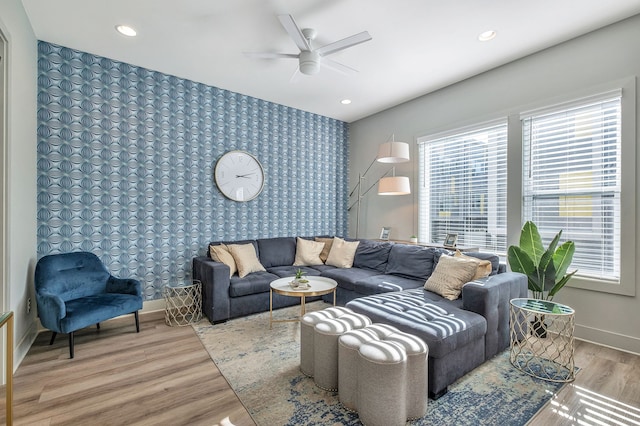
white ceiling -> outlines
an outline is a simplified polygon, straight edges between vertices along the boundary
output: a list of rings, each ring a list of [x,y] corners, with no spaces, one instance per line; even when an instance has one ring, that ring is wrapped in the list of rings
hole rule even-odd
[[[76,0],[22,0],[36,35],[39,39],[322,115],[351,122],[411,99],[633,15],[640,13],[640,0],[449,0],[120,0],[98,1]],[[255,51],[299,53],[277,18],[277,14],[291,14],[302,28],[309,27],[318,30],[315,48],[366,30],[371,34],[372,40],[332,55],[332,59],[359,70],[358,74],[349,77],[324,67],[317,76],[302,76],[294,82],[289,82],[298,65],[295,59],[258,60],[246,57],[242,52]],[[118,23],[135,27],[139,35],[134,38],[123,37],[113,29]],[[478,42],[477,35],[486,30],[495,30],[499,33],[493,41]],[[342,98],[352,99],[350,106],[339,103]]]

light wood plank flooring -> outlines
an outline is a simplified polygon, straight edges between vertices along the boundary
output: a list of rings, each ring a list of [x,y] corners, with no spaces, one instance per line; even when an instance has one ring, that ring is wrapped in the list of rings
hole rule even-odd
[[[136,334],[132,317],[115,319],[102,324],[99,333],[93,328],[77,332],[75,360],[69,360],[66,335],[60,336],[53,346],[49,346],[50,332],[41,333],[15,374],[14,385],[14,425],[226,425],[225,417],[236,426],[255,424],[208,355],[191,327],[167,327],[162,312],[141,315],[141,332]],[[640,357],[605,347],[578,341],[576,345],[576,363],[581,369],[573,383],[564,387],[551,403],[530,421],[531,426],[566,425],[640,425]],[[4,406],[0,404],[0,423],[4,423]],[[4,388],[0,400],[4,404]]]
[[[133,315],[103,322],[99,333],[94,327],[75,332],[75,359],[69,359],[67,335],[59,335],[53,346],[49,346],[50,332],[41,332],[14,376],[14,425],[225,425],[225,417],[235,425],[255,425],[255,423],[212,361],[191,327],[170,327],[165,325],[163,312],[141,315],[141,331],[136,335]],[[2,395],[2,417],[0,423],[4,424],[4,389]]]

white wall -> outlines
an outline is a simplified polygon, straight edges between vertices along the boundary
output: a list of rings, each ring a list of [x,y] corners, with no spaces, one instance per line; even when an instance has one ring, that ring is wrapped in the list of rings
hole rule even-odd
[[[27,315],[26,306],[27,298],[31,298],[32,305],[36,307],[33,292],[33,270],[36,259],[36,106],[37,50],[36,39],[21,2],[17,0],[0,0],[0,28],[8,43],[7,58],[7,109],[6,148],[7,156],[6,167],[6,207],[3,211],[7,224],[6,234],[7,264],[5,289],[6,307],[15,313],[15,354],[16,366],[21,361],[36,335],[35,308]]]
[[[364,198],[359,237],[378,238],[381,226],[391,226],[393,239],[406,239],[417,230],[417,137],[516,113],[526,107],[617,81],[640,75],[640,14],[629,19],[519,60],[350,124],[350,187],[357,181],[358,172],[362,172],[373,158],[377,146],[395,132],[395,139],[409,142],[413,145],[412,162],[398,165],[397,174],[412,176],[412,196],[379,197],[373,190]],[[571,305],[576,311],[576,337],[640,353],[640,302],[637,296],[624,296],[572,287],[564,289],[554,300]],[[516,242],[520,224],[519,199],[509,199],[509,205],[516,213],[509,212],[509,241]],[[640,263],[637,255],[625,264],[630,265],[632,283],[626,282],[640,296],[635,277],[640,276],[635,264]],[[510,146],[510,166],[519,160],[520,146]],[[638,216],[636,212],[635,223],[635,239],[631,245],[635,253],[639,253]],[[349,221],[350,236],[355,235],[355,210],[351,210]],[[372,180],[386,169],[379,165],[369,173]],[[510,180],[509,185],[521,185],[520,179]],[[640,125],[640,108],[636,108],[636,121]],[[640,161],[635,158],[636,170]]]

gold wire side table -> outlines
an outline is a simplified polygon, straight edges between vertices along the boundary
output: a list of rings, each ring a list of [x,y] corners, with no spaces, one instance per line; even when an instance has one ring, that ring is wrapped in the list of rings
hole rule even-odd
[[[165,308],[165,321],[168,326],[185,326],[199,321],[202,316],[202,311],[201,282],[198,280],[193,280],[192,284],[184,283],[174,283],[170,284],[164,288]]]
[[[519,298],[510,300],[510,361],[515,368],[540,379],[556,382],[569,382],[575,380],[574,349],[574,339],[573,335],[575,324],[574,316],[575,312],[571,307],[554,302],[536,299]]]

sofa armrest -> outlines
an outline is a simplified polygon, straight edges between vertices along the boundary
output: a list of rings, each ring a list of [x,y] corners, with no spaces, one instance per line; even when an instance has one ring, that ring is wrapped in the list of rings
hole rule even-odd
[[[138,280],[130,278],[124,279],[111,276],[108,280],[106,286],[106,293],[128,294],[137,296],[142,298],[142,288],[141,284]]]
[[[514,298],[527,297],[527,279],[525,275],[514,272],[506,272],[473,281],[464,285],[462,291],[462,308],[482,315],[487,320],[487,330],[485,338],[485,358],[489,359],[508,347],[510,343],[509,324],[510,300]]]
[[[230,280],[230,270],[228,266],[220,262],[217,262],[205,256],[201,256],[193,259],[192,270],[192,276],[194,280],[199,280],[202,285],[202,309],[207,318],[213,323],[228,320],[230,313],[230,302],[229,298]]]
[[[62,332],[60,326],[60,320],[66,316],[66,306],[61,297],[55,294],[41,291],[37,293],[36,298],[38,310],[38,315],[43,327],[56,332]]]

